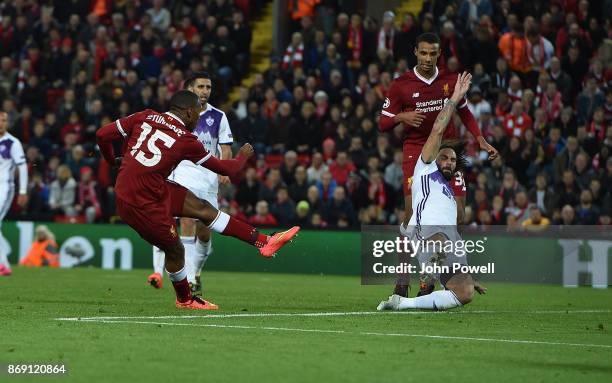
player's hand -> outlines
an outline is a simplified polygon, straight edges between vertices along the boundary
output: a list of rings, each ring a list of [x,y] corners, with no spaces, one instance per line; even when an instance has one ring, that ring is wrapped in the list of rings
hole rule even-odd
[[[476,281],[474,281],[474,290],[480,294],[481,295],[485,295],[487,291],[487,288],[480,284],[480,282]]]
[[[248,159],[254,155],[254,150],[252,146],[248,143],[246,143],[239,149],[239,153],[237,154],[241,155],[247,159]]]
[[[120,168],[123,158],[123,157],[119,156],[121,157],[115,157],[115,164],[114,162],[113,166],[118,168],[119,166]]]
[[[231,182],[229,177],[227,176],[219,175],[219,183],[222,184],[229,184]]]
[[[25,207],[28,201],[28,195],[26,194],[19,194],[17,198],[17,203],[21,208]]]
[[[455,86],[453,94],[451,98],[455,103],[459,103],[464,96],[470,88],[471,84],[472,75],[468,72],[464,72],[459,75],[457,80]]]
[[[397,122],[401,122],[409,126],[414,127],[419,127],[425,119],[425,114],[415,111],[411,111],[407,112],[403,112],[396,115],[395,119]]]
[[[488,154],[491,161],[497,158],[499,155],[498,151],[491,145],[482,137],[479,137],[478,140],[480,149],[486,151]]]

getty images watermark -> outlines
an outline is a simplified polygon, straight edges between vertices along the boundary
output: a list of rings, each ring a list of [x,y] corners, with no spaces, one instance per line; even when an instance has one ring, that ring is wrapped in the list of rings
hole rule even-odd
[[[478,274],[495,274],[495,262],[477,263],[473,264],[467,259],[473,259],[475,255],[486,255],[487,237],[461,238],[455,226],[427,226],[411,227],[401,235],[398,227],[382,226],[363,226],[362,231],[362,284],[386,284],[404,277],[408,281],[411,276],[428,276],[437,279],[442,275],[448,276],[461,273]]]
[[[375,262],[372,266],[372,271],[377,274],[434,273],[494,273],[495,264],[490,262],[485,265],[470,265],[456,262],[451,264],[443,264],[439,261],[448,258],[448,254],[453,254],[457,257],[465,257],[469,254],[484,254],[486,239],[472,240],[428,239],[411,239],[402,236],[398,236],[391,240],[375,240],[372,244],[371,254],[375,258],[380,258],[390,254],[402,259],[402,254],[421,260],[417,265],[407,262],[401,262],[396,265],[386,265],[382,262]],[[437,257],[438,262],[432,262],[431,257]],[[417,256],[420,254],[427,255],[427,258]]]
[[[393,284],[400,278],[416,281],[424,276],[433,276],[435,280],[440,280],[458,273],[468,273],[482,281],[524,283],[545,283],[561,285],[569,287],[586,286],[605,288],[612,285],[612,230],[610,226],[551,225],[545,226],[523,225],[498,225],[494,226],[444,227],[423,226],[400,234],[399,226],[363,226],[361,232],[361,256],[362,284]]]

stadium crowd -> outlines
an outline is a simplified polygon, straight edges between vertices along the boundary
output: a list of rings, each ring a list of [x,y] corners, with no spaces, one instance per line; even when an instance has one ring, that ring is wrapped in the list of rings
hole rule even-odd
[[[389,10],[379,19],[362,16],[359,8],[353,14],[331,1],[307,1],[312,7],[292,15],[290,42],[285,51],[273,58],[269,70],[255,75],[252,87],[240,89],[240,97],[227,112],[236,141],[253,143],[259,157],[232,186],[221,188],[221,206],[231,214],[258,225],[300,224],[308,228],[355,228],[362,224],[397,223],[403,219],[401,125],[388,135],[378,133],[377,120],[391,81],[415,66],[414,41],[423,31],[440,33],[442,53],[437,67],[454,72],[466,70],[474,74],[468,104],[487,140],[500,151],[501,158],[489,162],[468,133],[463,136],[468,142],[469,168],[465,175],[468,189],[466,222],[475,225],[505,224],[533,229],[553,224],[609,224],[612,211],[612,73],[611,65],[612,7],[611,1],[491,1],[487,0],[425,1],[420,15],[407,14],[401,21]],[[250,30],[247,21],[255,2],[231,0],[167,2],[141,0],[135,8],[129,2],[71,1],[78,6],[45,8],[30,0],[1,3],[0,44],[0,98],[11,123],[11,132],[24,142],[30,170],[30,202],[26,212],[13,211],[13,218],[25,215],[58,220],[107,221],[114,216],[113,171],[95,154],[94,136],[97,128],[119,116],[146,108],[166,110],[168,98],[191,72],[205,70],[215,75],[213,95],[222,95],[248,71]]]

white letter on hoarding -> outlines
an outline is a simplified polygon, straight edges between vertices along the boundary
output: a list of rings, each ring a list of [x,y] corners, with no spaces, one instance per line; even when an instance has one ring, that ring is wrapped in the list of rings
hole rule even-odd
[[[34,240],[34,223],[30,221],[17,221],[16,225],[19,231],[19,261],[26,257],[29,250]],[[9,254],[10,252],[10,244],[9,246]]]
[[[118,249],[120,253],[120,268],[123,270],[132,270],[132,244],[127,238],[116,239],[118,240],[105,238],[100,240],[100,244],[102,249],[102,268],[107,269],[113,269],[115,266],[115,253]]]
[[[566,287],[577,287],[579,284],[578,278],[580,272],[585,272],[591,274],[592,286],[599,288],[607,288],[608,284],[608,251],[612,243],[609,241],[586,241],[587,245],[592,249],[592,261],[579,261],[579,248],[583,242],[580,240],[559,240],[559,243],[563,249],[563,285]]]

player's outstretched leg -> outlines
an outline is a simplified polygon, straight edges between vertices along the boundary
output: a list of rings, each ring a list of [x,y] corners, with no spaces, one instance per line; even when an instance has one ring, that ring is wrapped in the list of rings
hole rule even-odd
[[[270,236],[261,233],[254,227],[244,222],[238,220],[216,209],[207,202],[199,199],[192,193],[188,191],[185,197],[182,216],[200,219],[208,228],[215,232],[228,236],[232,236],[250,244],[258,248],[261,255],[265,257],[273,257],[279,249],[292,240],[299,231],[301,227],[295,226],[285,231],[280,232]]]
[[[187,274],[185,266],[184,249],[182,242],[178,239],[176,243],[163,249],[165,254],[166,270],[176,292],[176,307],[181,308],[205,310],[211,310],[218,309],[218,306],[206,301],[199,297],[192,297],[191,290],[187,278]]]
[[[377,308],[378,311],[387,310],[399,310],[412,309],[435,310],[446,310],[468,304],[472,301],[474,293],[474,282],[470,274],[457,274],[450,278],[446,285],[447,290],[441,290],[435,291],[428,295],[425,295],[414,298],[407,298],[396,295],[392,295],[388,301],[381,302]]]

